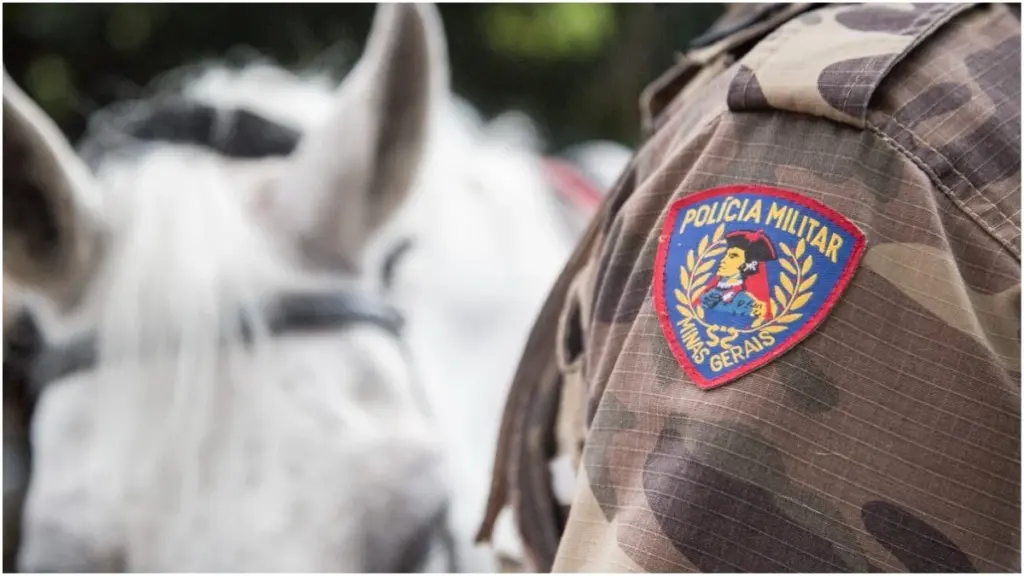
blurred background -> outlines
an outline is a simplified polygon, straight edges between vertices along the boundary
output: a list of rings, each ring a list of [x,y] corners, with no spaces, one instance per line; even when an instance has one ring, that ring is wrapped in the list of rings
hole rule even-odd
[[[162,72],[205,58],[243,58],[255,51],[290,68],[321,67],[344,71],[359,55],[374,12],[373,4],[3,4],[4,65],[15,80],[54,118],[73,142],[82,134],[88,113],[117,99],[131,97]],[[448,39],[454,89],[488,117],[509,109],[523,110],[538,122],[551,152],[584,140],[607,139],[635,147],[639,133],[638,96],[643,87],[673,63],[673,53],[685,51],[690,40],[705,30],[724,10],[721,4],[448,4],[440,6]]]

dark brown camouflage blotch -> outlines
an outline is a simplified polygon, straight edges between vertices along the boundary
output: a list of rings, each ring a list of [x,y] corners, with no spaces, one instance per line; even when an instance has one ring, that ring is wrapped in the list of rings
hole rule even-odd
[[[977,571],[965,553],[948,538],[938,530],[909,512],[887,502],[873,501],[866,503],[862,509],[862,517],[866,529],[896,557],[900,560],[908,571],[916,573],[973,573]]]
[[[874,78],[882,76],[889,67],[897,54],[887,54],[880,56],[874,56],[848,59],[829,65],[823,69],[818,78],[818,90],[822,98],[835,109],[858,118],[865,116],[872,95],[877,87],[873,83],[865,82],[865,78]]]
[[[637,269],[633,261],[625,257],[630,254],[637,255],[642,250],[647,238],[637,234],[626,236],[622,234],[622,221],[617,221],[608,234],[610,248],[601,259],[597,274],[606,280],[594,297],[593,317],[599,322],[628,324],[634,319],[641,306],[648,296],[652,277],[652,268]]]
[[[776,377],[785,388],[787,404],[807,413],[815,414],[825,412],[835,407],[841,400],[842,389],[823,371],[818,366],[815,358],[798,348],[787,353],[786,362],[777,364]]]
[[[760,485],[742,480],[693,459],[686,449],[687,439],[667,428],[662,434],[645,467],[644,489],[655,520],[677,550],[704,572],[849,572],[849,568],[828,540],[802,526],[777,506],[775,494]],[[767,444],[761,458],[778,457]],[[649,559],[637,558],[642,566]]]
[[[927,25],[928,20],[921,17],[929,12],[942,7],[941,4],[918,3],[912,4],[907,3],[896,7],[889,7],[880,5],[870,6],[854,6],[849,9],[837,11],[836,21],[852,30],[866,32],[885,32],[895,34],[912,36],[919,33],[922,26]]]
[[[770,109],[770,105],[753,71],[745,65],[740,64],[732,81],[732,87],[727,97],[730,108],[736,109],[747,107],[754,109]],[[814,16],[813,12],[804,16]]]
[[[1021,128],[1020,111],[1021,107],[1020,84],[1021,58],[1019,34],[1005,39],[990,50],[980,50],[969,55],[964,60],[975,84],[989,97],[995,108],[983,121],[967,133],[959,136],[939,149],[939,153],[965,174],[978,189],[983,189],[989,185],[1019,175],[1021,157],[1020,144]]]
[[[723,532],[734,536],[721,543],[733,552],[725,554],[734,570],[778,571],[755,544],[760,538],[776,539],[777,564],[808,571],[870,571],[870,565],[859,546],[856,533],[833,503],[791,476],[787,468],[787,457],[756,429],[730,420],[703,420],[678,414],[667,416],[667,423],[645,466],[644,483],[650,509],[676,547],[692,562],[707,571],[716,571],[721,555],[701,553],[694,540],[715,540],[705,536],[709,533]],[[708,479],[708,492],[693,490],[694,486],[681,486],[690,496],[668,498],[666,491],[675,480],[690,474]],[[707,522],[695,521],[695,526],[678,525],[679,519],[694,516],[705,517]],[[736,554],[736,549],[744,547],[744,538],[752,554]],[[743,493],[765,502],[768,506],[758,506]],[[680,512],[685,507],[697,508],[692,515]],[[736,530],[716,529],[734,523]],[[727,510],[733,511],[736,515],[730,519]]]
[[[894,114],[893,119],[897,122],[907,126],[914,127],[956,111],[969,102],[972,96],[969,86],[952,82],[944,82],[928,88],[909,101],[899,110]]]

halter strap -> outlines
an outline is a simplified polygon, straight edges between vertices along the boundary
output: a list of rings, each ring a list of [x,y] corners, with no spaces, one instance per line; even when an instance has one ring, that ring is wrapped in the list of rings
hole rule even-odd
[[[356,324],[374,325],[399,338],[404,322],[402,315],[392,306],[376,299],[355,291],[344,291],[339,293],[289,293],[276,298],[265,309],[266,327],[270,334],[277,336],[293,333],[337,329]],[[29,383],[31,397],[37,397],[47,385],[54,381],[93,367],[98,359],[96,335],[91,331],[55,344],[44,344],[34,320],[29,313],[24,311],[11,329],[11,336],[5,338],[4,361],[24,369]],[[244,317],[241,324],[243,342],[252,343],[254,327]]]

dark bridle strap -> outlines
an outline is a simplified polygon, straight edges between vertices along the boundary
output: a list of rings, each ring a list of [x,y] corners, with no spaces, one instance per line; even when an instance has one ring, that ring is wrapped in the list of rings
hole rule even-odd
[[[347,324],[370,324],[381,328],[399,338],[404,322],[402,315],[391,305],[362,293],[353,291],[346,291],[336,294],[295,293],[282,295],[268,309],[266,318],[270,333],[277,335],[298,331],[307,331],[337,328]]]
[[[89,129],[80,147],[80,152],[89,164],[95,166],[108,155],[124,152],[146,144],[165,143],[197,146],[230,158],[254,159],[289,156],[295,149],[303,136],[298,129],[273,121],[245,108],[220,107],[184,98],[165,98],[147,102],[144,107],[134,109],[132,116],[121,115],[116,123],[103,124]]]
[[[277,298],[265,309],[266,328],[271,335],[279,336],[299,332],[313,332],[361,324],[375,326],[400,339],[404,320],[398,311],[384,302],[355,291],[345,291],[338,293],[290,293]],[[98,353],[95,334],[87,333],[58,344],[44,346],[31,316],[26,313],[16,323],[13,344],[4,346],[5,363],[25,367],[33,396],[37,396],[48,383],[77,372],[88,369],[95,365]],[[242,320],[242,341],[252,342],[253,326]]]

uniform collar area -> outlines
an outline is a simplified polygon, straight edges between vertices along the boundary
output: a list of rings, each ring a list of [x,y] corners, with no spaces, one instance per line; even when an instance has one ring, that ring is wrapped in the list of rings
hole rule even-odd
[[[827,6],[823,3],[768,3],[764,4],[730,4],[723,15],[705,33],[690,41],[687,54],[677,54],[676,64],[644,88],[640,98],[640,106],[645,132],[649,134],[659,123],[658,118],[680,91],[708,64],[718,61],[724,55],[730,55],[735,60],[741,58],[745,48],[755,43],[794,18],[811,10]]]

